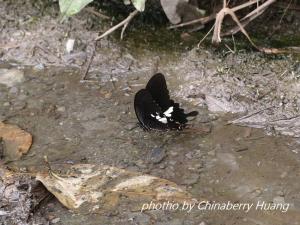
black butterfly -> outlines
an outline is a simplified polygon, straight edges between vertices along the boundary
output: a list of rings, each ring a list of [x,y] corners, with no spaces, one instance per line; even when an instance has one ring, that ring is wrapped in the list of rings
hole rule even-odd
[[[142,127],[147,131],[152,129],[157,130],[181,130],[187,125],[186,123],[188,122],[187,117],[195,117],[198,113],[197,111],[193,111],[189,113],[185,114],[183,109],[179,108],[179,104],[170,99],[169,93],[164,75],[160,73],[156,73],[148,82],[146,88],[138,91],[135,96],[134,103],[135,112],[138,119]]]

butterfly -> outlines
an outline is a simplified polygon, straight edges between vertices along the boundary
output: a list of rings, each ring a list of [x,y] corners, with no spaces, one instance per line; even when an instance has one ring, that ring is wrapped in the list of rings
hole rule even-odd
[[[140,124],[146,131],[153,130],[181,130],[187,126],[188,117],[194,117],[198,115],[198,111],[193,111],[186,114],[183,109],[179,107],[179,104],[170,99],[169,93],[164,75],[159,72],[151,77],[147,84],[145,89],[142,89],[137,92],[134,99],[134,106],[135,112]]]

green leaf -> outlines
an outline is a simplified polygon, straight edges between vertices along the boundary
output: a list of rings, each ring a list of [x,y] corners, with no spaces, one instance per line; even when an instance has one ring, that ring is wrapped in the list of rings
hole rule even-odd
[[[59,4],[61,13],[66,16],[71,16],[77,13],[82,9],[88,4],[94,0],[59,0]]]
[[[142,10],[143,12],[145,8],[145,4],[146,0],[131,0],[132,3],[137,10],[142,12]]]

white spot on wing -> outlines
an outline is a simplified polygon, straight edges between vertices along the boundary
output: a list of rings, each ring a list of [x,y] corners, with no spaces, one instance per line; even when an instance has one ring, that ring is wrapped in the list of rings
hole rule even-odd
[[[168,123],[166,122],[168,122],[166,117],[160,117],[158,113],[157,112],[157,116],[154,116],[152,113],[151,116],[156,118],[159,122],[166,124]]]
[[[167,123],[167,118],[163,117],[164,118],[160,118],[159,121],[165,124]]]
[[[173,106],[172,106],[168,108],[163,114],[167,117],[171,117],[171,113],[173,112]]]

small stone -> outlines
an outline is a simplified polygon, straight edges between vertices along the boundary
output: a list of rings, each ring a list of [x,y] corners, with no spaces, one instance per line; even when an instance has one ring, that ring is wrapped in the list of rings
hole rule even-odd
[[[26,102],[22,101],[18,102],[17,101],[14,105],[14,109],[17,110],[21,110],[25,108],[26,108],[27,104]]]
[[[27,95],[23,94],[20,94],[17,98],[18,100],[23,101],[27,98]]]
[[[281,190],[280,190],[275,193],[281,197],[284,197],[284,192]]]
[[[130,131],[139,126],[135,123],[130,123],[126,125],[125,125],[124,129],[125,127],[125,129]]]
[[[11,87],[9,91],[10,94],[17,94],[19,91],[17,87]]]
[[[51,222],[52,223],[54,224],[59,222],[60,220],[60,218],[54,218],[56,219],[52,219]]]
[[[147,168],[147,167],[144,162],[143,160],[137,160],[135,163],[135,165],[141,169],[143,169]]]
[[[273,198],[273,203],[278,204],[284,204],[285,202],[285,201],[284,197],[278,196],[277,196]]]
[[[209,156],[216,156],[216,151],[214,150],[210,151],[207,153]]]
[[[6,102],[2,105],[5,107],[7,107],[11,105],[10,102]]]
[[[60,112],[65,112],[66,110],[67,109],[63,106],[57,106],[57,111]]]
[[[199,176],[199,174],[193,173],[192,174],[188,174],[187,177],[184,178],[182,182],[182,184],[187,185],[192,185],[198,182]]]
[[[202,221],[199,225],[206,225],[206,223]]]
[[[173,166],[176,165],[176,161],[172,160],[173,161],[169,161],[169,164]]]
[[[178,156],[178,152],[173,151],[169,153],[171,154],[169,155],[174,156]]]
[[[143,213],[137,212],[132,212],[134,213],[130,213],[126,214],[128,215],[128,220],[134,222],[134,224],[149,224],[150,220],[150,216],[147,215]]]
[[[285,171],[280,175],[280,178],[285,178],[286,177],[288,173]]]
[[[113,93],[109,92],[107,93],[106,93],[104,97],[107,99],[111,98],[112,94]]]
[[[34,70],[41,70],[45,69],[45,65],[41,63],[38,64],[33,67]]]
[[[5,85],[9,87],[12,87],[19,83],[23,82],[24,80],[24,72],[20,70],[16,69],[0,69],[0,83]]]
[[[188,159],[192,159],[193,157],[193,152],[188,152],[190,153],[185,154],[185,157]]]
[[[164,149],[160,147],[157,147],[153,148],[150,152],[148,156],[148,161],[152,163],[157,164],[159,163],[165,158],[166,154]]]
[[[66,52],[69,54],[73,51],[75,42],[75,39],[68,39],[66,43]]]

